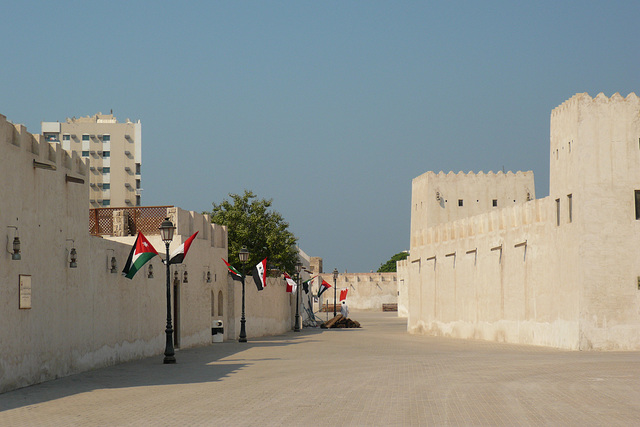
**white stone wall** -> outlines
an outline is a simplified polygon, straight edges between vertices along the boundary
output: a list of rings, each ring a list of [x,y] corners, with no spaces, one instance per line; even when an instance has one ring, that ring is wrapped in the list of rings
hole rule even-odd
[[[409,303],[409,298],[408,294],[409,290],[409,278],[408,274],[409,260],[405,259],[406,260],[396,261],[397,276],[397,280],[398,304],[398,317],[408,317],[409,313],[408,309]]]
[[[460,337],[543,345],[572,349],[640,349],[640,293],[638,282],[640,267],[636,249],[640,236],[640,221],[636,220],[634,190],[640,190],[640,101],[633,93],[623,99],[618,93],[609,98],[601,94],[595,98],[579,93],[551,113],[550,176],[550,197],[425,228],[425,212],[412,213],[411,255],[407,265],[402,266],[409,276],[408,297],[409,331]],[[414,180],[414,186],[425,186],[419,181]]]
[[[397,303],[398,299],[397,278],[395,273],[340,273],[336,281],[336,294],[337,304],[340,304],[340,291],[343,289],[348,289],[347,297],[346,301],[350,310],[382,311],[382,304],[392,304]],[[323,304],[328,303],[332,306],[334,302],[334,285],[332,272],[327,274],[321,274],[319,279],[316,279],[312,287],[312,293],[317,294],[322,279],[326,280],[332,287],[323,293],[318,303],[314,307],[316,311],[320,310]]]
[[[295,312],[295,294],[286,292],[286,285],[283,278],[267,277],[267,286],[262,291],[258,290],[249,271],[245,284],[245,311],[246,323],[245,328],[248,340],[263,336],[277,335],[293,329]],[[233,293],[233,308],[235,315],[229,329],[230,339],[238,339],[240,330],[242,287],[241,282],[228,278],[228,285]]]
[[[165,345],[166,307],[166,269],[156,256],[129,281],[120,274],[136,236],[98,238],[89,234],[88,198],[89,194],[88,164],[76,154],[62,150],[60,144],[49,144],[39,135],[30,135],[24,126],[11,124],[0,115],[0,177],[4,185],[0,187],[0,230],[4,230],[6,247],[0,259],[0,317],[4,326],[0,331],[3,353],[0,359],[0,393],[17,388],[86,370],[149,356],[162,357]],[[225,227],[210,223],[208,216],[169,207],[167,214],[178,228],[169,249],[174,250],[195,232],[199,231],[183,264],[171,266],[172,308],[177,298],[177,318],[172,311],[172,321],[181,348],[208,344],[212,342],[211,329],[214,321],[223,319],[226,339],[238,339],[234,327],[240,320],[240,285],[229,285],[227,269],[221,258],[227,259],[227,232]],[[248,333],[250,337],[281,332],[292,328],[292,302],[281,282],[254,296],[249,283],[247,293]],[[31,275],[31,309],[19,309],[19,275]],[[16,231],[9,226],[17,226],[21,245],[21,260],[13,261],[9,252]],[[152,245],[164,256],[165,247],[158,235],[146,235]],[[69,252],[73,246],[77,251],[77,268],[69,268]],[[34,160],[53,166],[55,170],[34,168]],[[116,256],[118,274],[110,273],[110,260]],[[70,182],[67,177],[84,180],[83,183]],[[149,265],[153,265],[154,275],[148,278]],[[206,272],[211,272],[211,283],[207,282]],[[174,271],[180,273],[174,283]]]
[[[411,224],[411,246],[422,244],[414,240],[421,230],[444,223],[515,205],[535,198],[535,190],[533,172],[528,172],[468,173],[442,173],[426,172],[412,181]]]

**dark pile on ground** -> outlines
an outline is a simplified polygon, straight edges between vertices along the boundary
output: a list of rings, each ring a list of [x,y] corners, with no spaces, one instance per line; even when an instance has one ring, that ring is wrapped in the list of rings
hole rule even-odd
[[[359,322],[346,318],[340,314],[322,324],[321,323],[321,328],[325,329],[332,328],[359,328],[361,327]]]

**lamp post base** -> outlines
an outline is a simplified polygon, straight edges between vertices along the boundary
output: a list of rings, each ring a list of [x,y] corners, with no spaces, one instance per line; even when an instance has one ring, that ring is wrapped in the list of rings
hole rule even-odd
[[[167,328],[165,332],[166,332],[166,343],[164,355],[165,356],[163,362],[165,364],[175,364],[176,362],[175,355],[175,351],[173,347],[173,328]]]
[[[245,324],[246,320],[242,318],[241,323],[241,329],[238,341],[241,342],[247,342]]]
[[[301,330],[301,317],[300,315],[296,315],[295,319],[295,323],[294,332],[300,332]]]

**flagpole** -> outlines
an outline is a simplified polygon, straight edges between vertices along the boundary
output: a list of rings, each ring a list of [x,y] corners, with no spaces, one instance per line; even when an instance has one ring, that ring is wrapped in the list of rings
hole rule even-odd
[[[337,287],[336,283],[338,275],[339,274],[337,268],[334,268],[333,274],[334,286],[334,316],[335,318],[337,314],[336,310],[337,296]]]
[[[300,300],[299,301],[300,289],[301,286],[300,281],[300,275],[302,267],[302,262],[298,261],[295,266],[296,270],[297,278],[296,276],[297,281],[296,292],[296,306],[295,323],[294,332],[300,332],[301,328],[301,320],[299,312]]]

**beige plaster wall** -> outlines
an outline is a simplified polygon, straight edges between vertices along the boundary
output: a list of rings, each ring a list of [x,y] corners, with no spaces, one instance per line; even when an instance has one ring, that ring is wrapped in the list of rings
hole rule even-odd
[[[166,317],[166,279],[164,267],[156,256],[151,262],[155,268],[154,278],[147,278],[148,265],[130,281],[119,274],[136,237],[102,238],[89,235],[87,206],[89,191],[88,164],[74,153],[65,152],[59,145],[46,143],[41,136],[29,134],[23,126],[10,124],[0,115],[0,173],[4,184],[0,189],[0,230],[4,230],[6,248],[0,258],[0,268],[3,272],[0,284],[0,316],[5,326],[0,332],[4,355],[0,359],[0,392],[115,363],[155,355],[160,357],[164,350]],[[167,214],[176,222],[177,231],[169,250],[175,249],[195,231],[201,230],[192,245],[184,264],[171,267],[180,271],[178,323],[173,320],[182,348],[211,343],[211,322],[219,317],[228,322],[233,316],[228,290],[226,269],[221,259],[227,255],[226,228],[209,223],[209,217],[175,208]],[[19,275],[31,275],[31,309],[19,309]],[[8,252],[15,232],[8,226],[18,226],[22,260],[14,261]],[[226,309],[220,315],[217,304],[211,311],[211,291],[217,296],[222,290]],[[69,268],[69,253],[72,246],[78,251],[77,268]],[[149,235],[149,241],[162,253],[164,246],[157,235]],[[34,169],[33,160],[54,166],[56,170]],[[110,260],[115,255],[119,273],[110,273]],[[66,176],[84,179],[84,183],[67,182]],[[211,284],[206,281],[206,271],[212,272]],[[184,283],[183,271],[188,271],[188,282]]]
[[[550,168],[550,198],[559,200],[561,227],[572,231],[578,244],[580,268],[578,277],[582,284],[580,295],[580,323],[581,327],[580,348],[585,349],[640,349],[640,291],[637,283],[640,272],[640,260],[637,253],[637,243],[640,239],[640,221],[636,220],[634,190],[640,190],[640,100],[633,92],[624,98],[617,93],[610,97],[600,94],[593,98],[585,93],[574,96],[552,111],[551,118]],[[569,222],[569,203],[567,195],[571,195],[571,222]]]
[[[382,304],[392,304],[397,303],[398,299],[397,292],[397,280],[396,273],[339,273],[336,283],[337,285],[337,294],[338,304],[340,301],[340,291],[345,288],[348,289],[347,298],[347,303],[350,310],[382,311]],[[334,298],[333,289],[329,289],[324,295],[331,305]],[[333,287],[333,280],[332,276],[326,276],[325,278]]]
[[[250,273],[245,282],[245,313],[246,321],[245,328],[248,340],[263,336],[277,335],[293,329],[294,325],[295,305],[295,294],[287,293],[284,279],[267,277],[267,286],[259,292]],[[241,282],[228,278],[228,284],[233,293],[233,309],[235,314],[234,319],[229,329],[230,339],[238,339],[240,331],[242,288]]]
[[[397,274],[397,278],[398,304],[398,317],[408,317],[409,313],[409,297],[408,293],[409,291],[408,287],[409,283],[409,269],[409,259],[398,261],[396,263]]]
[[[412,249],[409,261],[409,309],[408,328],[410,332],[466,338],[470,338],[577,349],[579,337],[578,308],[579,289],[577,282],[570,280],[571,271],[567,269],[567,265],[575,265],[575,250],[558,251],[558,247],[571,243],[555,225],[555,203],[547,198],[430,228],[425,234],[426,245]]]
[[[619,350],[640,349],[640,286],[640,265],[635,248],[640,237],[640,221],[636,220],[634,191],[640,189],[640,101],[635,94],[591,97],[587,94],[578,94],[554,110],[551,115],[550,162],[550,197],[428,227],[424,226],[424,213],[412,214],[411,257],[404,268],[409,277],[408,296],[409,330],[413,332],[580,349]],[[425,186],[423,182],[414,180],[414,185]]]
[[[411,247],[422,243],[415,240],[422,230],[439,224],[456,220],[503,208],[534,199],[535,195],[534,177],[531,171],[514,173],[510,171],[506,173],[500,172],[459,173],[427,172],[413,179],[412,186],[411,223]],[[497,200],[497,207],[493,207],[493,200]],[[463,206],[458,206],[460,200]]]

